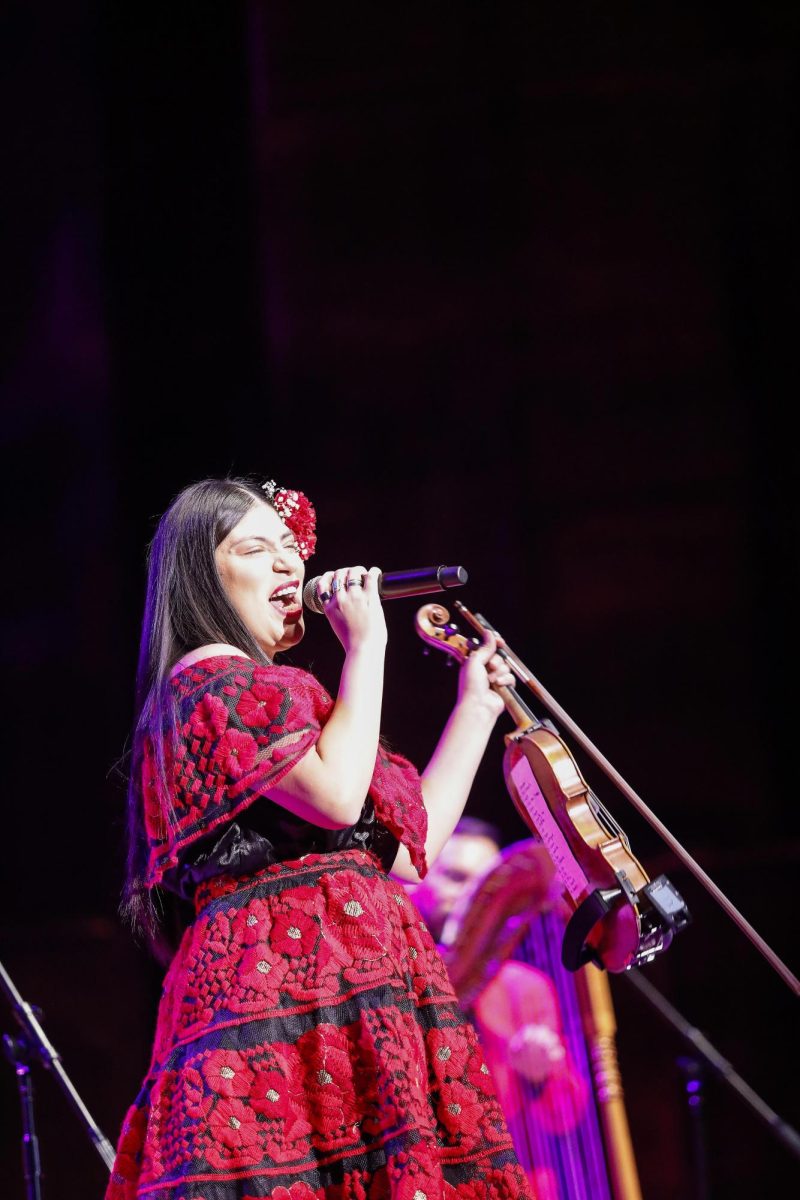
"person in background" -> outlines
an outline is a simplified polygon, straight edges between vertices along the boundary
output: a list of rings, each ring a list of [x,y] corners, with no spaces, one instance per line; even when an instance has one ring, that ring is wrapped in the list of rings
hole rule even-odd
[[[151,546],[141,643],[129,802],[128,876],[124,908],[133,926],[156,937],[165,893],[189,902],[195,911],[166,973],[149,1070],[124,1123],[106,1200],[151,1196],[164,1200],[447,1200],[469,1195],[494,1200],[530,1196],[474,1029],[461,1012],[435,942],[389,870],[410,884],[422,880],[459,818],[502,704],[492,687],[512,682],[490,634],[461,667],[455,705],[423,773],[386,748],[379,734],[387,630],[378,590],[379,571],[358,565],[320,574],[316,595],[345,655],[335,697],[308,671],[275,660],[301,643],[305,563],[316,542],[314,511],[304,493],[244,479],[207,479],[182,489],[161,519]]]
[[[554,978],[539,966],[511,955],[497,965],[497,944],[487,948],[458,941],[458,924],[477,900],[480,885],[503,860],[499,829],[477,817],[463,816],[422,883],[410,888],[413,900],[448,962],[454,963],[453,956],[486,954],[486,974],[478,990],[471,986],[469,999],[460,998],[479,1035],[503,1110],[536,1196],[546,1200],[560,1198],[557,1170],[547,1167],[548,1160],[557,1156],[557,1143],[575,1130],[585,1115],[590,1095],[589,1081],[579,1069],[568,1043]],[[559,916],[559,892],[548,874],[547,887],[531,883],[531,894],[539,912],[531,919],[546,921],[554,914],[553,937],[560,937],[564,929]],[[465,972],[452,970],[455,978],[465,977]],[[543,1149],[540,1155],[531,1152],[538,1145]]]

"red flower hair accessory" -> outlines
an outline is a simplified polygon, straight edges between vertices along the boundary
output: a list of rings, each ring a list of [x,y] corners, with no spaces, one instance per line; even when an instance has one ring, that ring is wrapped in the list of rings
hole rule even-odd
[[[268,501],[275,509],[286,525],[296,537],[300,557],[305,561],[313,554],[316,546],[316,512],[311,502],[303,492],[278,486],[273,480],[269,480],[261,485]]]

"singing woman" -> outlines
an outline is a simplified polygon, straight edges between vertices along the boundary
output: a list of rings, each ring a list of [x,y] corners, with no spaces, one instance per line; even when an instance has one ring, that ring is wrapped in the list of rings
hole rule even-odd
[[[316,542],[314,509],[303,493],[241,479],[209,479],[184,487],[163,515],[151,544],[139,663],[130,791],[128,870],[124,908],[133,925],[156,938],[164,896],[172,892],[195,910],[165,975],[149,1070],[124,1123],[106,1200],[151,1196],[160,1200],[384,1200],[515,1200],[529,1196],[474,1030],[459,1008],[440,955],[416,907],[388,873],[417,882],[444,845],[459,818],[502,703],[490,685],[514,682],[490,634],[460,668],[456,700],[430,761],[422,772],[384,746],[379,733],[387,633],[375,569],[357,565],[320,575],[318,593],[328,622],[344,652],[335,698],[308,672],[279,659],[303,639],[303,570]]]

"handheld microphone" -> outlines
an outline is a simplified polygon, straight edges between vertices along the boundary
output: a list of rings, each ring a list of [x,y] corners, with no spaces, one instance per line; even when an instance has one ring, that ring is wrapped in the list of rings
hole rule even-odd
[[[467,571],[461,566],[437,566],[393,572],[385,572],[380,575],[378,583],[379,594],[382,599],[414,596],[439,592],[465,584],[468,579]],[[303,603],[311,612],[324,613],[324,607],[318,596],[317,591],[321,576],[308,579],[303,590]]]

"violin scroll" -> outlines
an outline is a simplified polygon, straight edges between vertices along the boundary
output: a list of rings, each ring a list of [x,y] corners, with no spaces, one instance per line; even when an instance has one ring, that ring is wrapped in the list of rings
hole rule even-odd
[[[447,653],[459,662],[463,662],[475,647],[480,644],[476,637],[466,637],[450,619],[449,610],[440,604],[431,603],[420,607],[415,618],[415,627],[420,637],[426,642]]]

